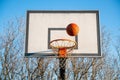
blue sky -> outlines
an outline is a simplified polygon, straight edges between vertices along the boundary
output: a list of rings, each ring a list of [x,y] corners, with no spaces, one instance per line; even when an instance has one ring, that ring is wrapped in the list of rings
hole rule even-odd
[[[15,18],[16,17],[26,17],[26,11],[29,10],[99,10],[100,20],[100,26],[105,26],[114,32],[116,32],[120,26],[120,0],[90,0],[92,1],[88,0],[0,0],[0,25],[4,24],[11,19]],[[113,29],[114,27],[114,31]]]
[[[103,25],[104,26],[111,32],[111,33],[113,37],[119,34],[120,34],[120,30],[117,29],[120,29],[120,0],[0,0],[0,29],[5,28],[2,26],[8,22],[6,21],[12,20],[10,19],[15,19],[15,17],[25,17],[26,19],[26,11],[29,10],[99,10],[99,14],[100,22],[101,30]]]

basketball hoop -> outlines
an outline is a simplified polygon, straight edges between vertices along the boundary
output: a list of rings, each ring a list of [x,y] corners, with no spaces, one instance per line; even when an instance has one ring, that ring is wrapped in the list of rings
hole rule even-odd
[[[63,58],[67,58],[65,57],[70,56],[70,54],[76,46],[78,44],[76,42],[68,39],[57,39],[55,40],[54,40],[50,42],[50,46],[52,49],[54,53],[58,54],[58,57]]]
[[[60,73],[60,80],[65,80],[65,72],[66,60],[69,55],[70,57],[70,52],[71,54],[73,50],[76,46],[78,44],[74,41],[67,39],[58,39],[54,40],[50,42],[50,46],[52,49],[54,53],[58,54],[59,61]]]

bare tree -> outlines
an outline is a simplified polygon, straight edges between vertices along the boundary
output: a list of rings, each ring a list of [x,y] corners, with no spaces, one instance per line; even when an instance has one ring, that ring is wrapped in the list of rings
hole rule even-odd
[[[1,62],[0,60],[2,68],[1,73],[1,78],[6,80],[9,79],[7,80],[15,79],[16,77],[16,72],[18,69],[17,64],[18,66],[17,62],[19,62],[18,57],[19,59],[19,53],[23,52],[22,51],[22,48],[21,50],[19,44],[18,46],[19,42],[19,35],[20,37],[19,32],[19,28],[20,28],[22,24],[20,25],[16,25],[13,21],[9,21],[7,25],[4,26],[7,26],[4,32],[5,33],[1,33],[0,38],[0,46],[1,44],[0,49],[0,54],[1,52],[0,58]]]
[[[25,58],[24,55],[24,46],[23,48],[25,41],[24,43],[25,35],[25,23],[24,19],[20,18],[16,18],[15,21],[10,20],[6,26],[5,24],[5,31],[2,31],[1,35],[0,33],[0,67],[0,80],[54,80],[54,79],[58,80],[60,75],[59,74],[59,59],[55,58]],[[110,35],[110,33],[104,29],[102,31],[102,36],[101,42],[102,46],[102,57],[100,58],[68,58],[66,61],[66,78],[64,79],[69,80],[119,80],[120,78],[120,48],[119,43],[120,45],[120,41],[119,37],[116,45],[114,45],[116,53],[118,54],[118,57],[110,56],[109,55],[111,51],[110,44],[111,40]]]
[[[16,80],[14,79],[19,80],[24,80],[39,79],[43,80],[46,76],[45,77],[45,72],[47,73],[48,66],[50,61],[51,61],[51,59],[41,58],[25,58],[24,55],[25,33],[25,22],[23,18],[17,18],[14,20],[12,20],[8,22],[9,23],[5,25],[5,27],[4,31],[1,32],[5,32],[0,34],[0,54],[1,52],[0,59],[0,63],[1,67],[0,74],[0,79],[9,80]]]

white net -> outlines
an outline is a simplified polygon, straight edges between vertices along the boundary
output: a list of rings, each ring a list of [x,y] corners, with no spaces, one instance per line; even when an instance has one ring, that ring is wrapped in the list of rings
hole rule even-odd
[[[58,54],[59,58],[60,57],[62,56],[60,55],[59,54],[63,54],[62,58],[63,57],[67,58],[65,57],[70,56],[70,52],[71,54],[73,50],[76,46],[77,45],[76,42],[68,39],[57,39],[55,40],[54,40],[50,42],[50,46],[52,49],[54,53]]]

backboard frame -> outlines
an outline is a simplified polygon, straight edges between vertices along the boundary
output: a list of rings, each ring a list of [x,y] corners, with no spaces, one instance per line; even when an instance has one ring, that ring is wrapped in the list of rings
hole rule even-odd
[[[72,53],[74,54],[70,54],[72,55],[67,57],[101,57],[102,56],[101,52],[101,48],[100,35],[100,31],[99,16],[99,11],[98,10],[94,10],[80,11],[70,10],[72,11],[64,11],[66,10],[62,11],[58,11],[54,10],[56,11],[46,10],[29,10],[27,11],[26,26],[26,32],[25,47],[25,57],[58,57],[57,54],[55,54],[50,51],[49,54],[44,54],[44,50],[43,53],[36,52],[34,53],[28,53],[28,42],[29,28],[29,18],[31,13],[95,13],[96,14],[96,18],[97,22],[96,20],[97,27],[96,25],[97,31],[97,41],[98,53],[96,54],[91,54],[89,53],[85,54],[87,53],[83,54],[85,53],[76,54]],[[56,30],[56,28],[51,28],[47,30],[50,31],[51,29]],[[78,41],[78,36],[74,39],[77,41]],[[48,38],[48,43],[50,41]],[[61,30],[65,30],[63,29],[61,28]]]

